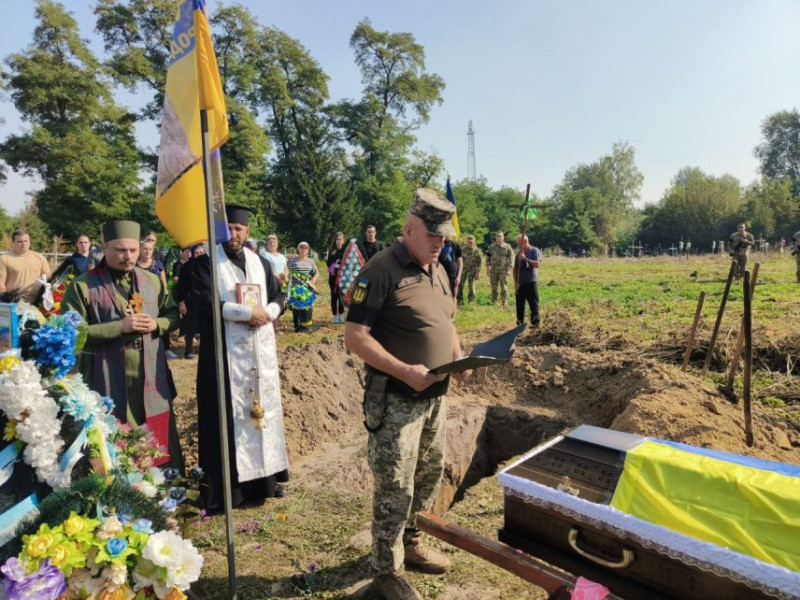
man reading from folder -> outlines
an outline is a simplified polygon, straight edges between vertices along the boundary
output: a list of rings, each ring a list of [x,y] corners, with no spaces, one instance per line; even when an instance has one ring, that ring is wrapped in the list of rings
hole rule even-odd
[[[404,575],[404,565],[432,573],[444,573],[449,567],[449,559],[421,543],[421,534],[415,527],[416,512],[430,510],[438,491],[444,468],[447,375],[435,375],[429,370],[462,356],[460,343],[452,321],[455,308],[447,273],[436,261],[444,244],[444,237],[455,233],[452,225],[453,205],[433,190],[419,189],[414,192],[412,203],[406,219],[402,240],[375,255],[360,272],[355,282],[345,329],[345,346],[365,361],[367,371],[364,400],[365,425],[369,432],[368,459],[374,478],[372,537],[373,589],[385,599],[421,599]]]

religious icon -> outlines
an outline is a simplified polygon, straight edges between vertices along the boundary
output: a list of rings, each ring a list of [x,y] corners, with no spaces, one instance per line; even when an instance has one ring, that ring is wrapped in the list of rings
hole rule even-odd
[[[252,308],[261,304],[261,289],[260,285],[252,283],[237,283],[236,286],[237,302],[244,305]]]

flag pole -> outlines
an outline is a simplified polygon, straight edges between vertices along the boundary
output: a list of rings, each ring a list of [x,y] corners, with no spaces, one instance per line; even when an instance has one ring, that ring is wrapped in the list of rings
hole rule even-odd
[[[225,511],[229,590],[230,600],[237,600],[232,503],[232,487],[229,452],[223,354],[222,350],[223,346],[220,297],[217,283],[219,279],[216,236],[214,217],[214,208],[208,135],[208,118],[206,109],[201,109],[202,161],[204,176],[205,200],[209,246],[209,254],[211,267],[212,313],[217,381],[217,398],[219,413],[221,454],[223,482],[223,498]]]

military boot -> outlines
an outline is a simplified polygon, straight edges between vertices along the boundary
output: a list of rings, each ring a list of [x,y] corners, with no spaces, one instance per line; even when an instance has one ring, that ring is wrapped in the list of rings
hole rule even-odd
[[[450,561],[446,556],[434,549],[423,544],[420,539],[415,539],[404,546],[405,557],[404,562],[406,567],[413,568],[431,574],[444,574],[450,569]]]
[[[393,573],[386,573],[377,575],[373,578],[372,587],[373,591],[386,600],[423,600],[422,596],[418,592],[405,577],[403,568]]]

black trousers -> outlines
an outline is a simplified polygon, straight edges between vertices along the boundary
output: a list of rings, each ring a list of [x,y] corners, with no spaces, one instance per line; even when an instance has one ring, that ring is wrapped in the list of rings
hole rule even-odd
[[[331,294],[331,311],[334,316],[344,314],[344,307],[339,289],[336,285],[336,276],[329,276],[328,281]]]
[[[530,308],[531,318],[532,325],[538,325],[540,320],[539,309],[538,282],[534,281],[532,282],[526,282],[521,284],[516,292],[516,307],[517,321],[521,323],[524,322],[525,303],[527,302]]]

